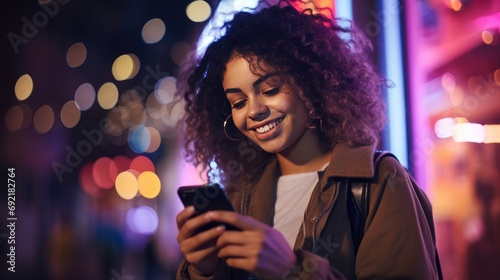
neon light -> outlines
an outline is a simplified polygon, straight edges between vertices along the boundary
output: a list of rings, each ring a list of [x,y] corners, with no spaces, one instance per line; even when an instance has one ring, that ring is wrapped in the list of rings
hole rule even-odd
[[[340,18],[349,19],[347,20],[352,20],[353,18],[352,4],[350,0],[346,1],[344,0],[340,0],[342,1],[335,1],[335,17]]]
[[[384,43],[386,74],[387,78],[393,82],[395,85],[387,90],[387,95],[389,126],[389,149],[397,156],[399,160],[404,166],[408,167],[408,152],[406,118],[405,95],[405,83],[403,75],[403,70],[402,60],[403,62],[399,13],[403,11],[400,8],[398,13],[394,13],[394,7],[400,7],[397,0],[384,0],[382,6],[383,22],[378,23],[383,25],[384,35]]]

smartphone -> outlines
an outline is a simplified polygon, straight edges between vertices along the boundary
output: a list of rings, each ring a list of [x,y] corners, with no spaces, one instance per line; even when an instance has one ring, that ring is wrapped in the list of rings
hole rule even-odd
[[[178,188],[178,195],[185,207],[193,205],[195,209],[195,215],[197,216],[212,210],[218,210],[235,211],[225,194],[222,188],[219,184],[211,184],[209,185],[183,186]],[[221,224],[212,222],[201,227],[197,232],[202,232]],[[226,229],[229,230],[240,230],[232,225],[226,225]]]

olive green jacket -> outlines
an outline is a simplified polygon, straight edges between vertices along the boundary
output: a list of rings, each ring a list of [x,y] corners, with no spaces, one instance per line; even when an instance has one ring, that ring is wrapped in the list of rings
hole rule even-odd
[[[322,175],[311,196],[294,248],[297,258],[296,266],[286,272],[281,279],[438,279],[435,237],[431,205],[425,194],[416,184],[406,170],[397,160],[391,157],[384,157],[379,164],[376,175],[373,160],[375,148],[371,146],[352,148],[342,144],[337,144],[333,151],[331,162]],[[230,198],[236,210],[242,214],[249,215],[272,226],[276,196],[276,180],[279,175],[279,168],[276,159],[268,164],[258,182],[247,192],[232,192]],[[369,207],[364,230],[364,236],[360,244],[357,254],[355,254],[348,215],[346,208],[347,184],[342,178],[373,179],[370,188]],[[178,270],[177,279],[259,279],[245,272],[230,268],[222,262],[211,277],[207,278],[191,270],[188,263],[184,259]]]

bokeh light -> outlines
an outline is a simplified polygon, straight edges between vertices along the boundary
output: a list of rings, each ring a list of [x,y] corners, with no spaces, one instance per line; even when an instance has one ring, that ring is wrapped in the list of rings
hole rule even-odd
[[[455,120],[452,118],[446,118],[436,121],[434,128],[435,132],[435,133],[438,138],[445,138],[452,137],[454,134]]]
[[[82,111],[86,111],[87,110],[94,104],[96,97],[96,93],[94,88],[91,84],[87,83],[84,83],[78,87],[74,95],[74,99],[78,108]]]
[[[77,105],[75,101],[74,100],[70,100],[64,104],[61,110],[60,116],[62,124],[67,128],[71,128],[76,126],[80,120],[81,115],[81,111],[79,110]]]
[[[114,157],[113,160],[117,169],[118,173],[118,174],[129,169],[130,167],[131,159],[125,156],[121,155]]]
[[[140,61],[136,55],[132,54],[125,54],[120,56],[113,62],[112,69],[112,73],[114,78],[118,81],[122,81],[130,79],[136,76],[140,68]]]
[[[118,174],[115,181],[115,188],[118,195],[124,199],[128,200],[132,199],[137,195],[138,191],[138,184],[136,176],[133,172],[129,170],[130,171],[124,171]]]
[[[159,119],[165,117],[167,113],[167,106],[160,104],[156,98],[155,94],[153,93],[154,94],[150,94],[146,100],[146,105],[145,103],[146,110],[149,116],[154,119]]]
[[[450,73],[445,73],[442,77],[441,81],[443,89],[450,91],[456,86],[456,80],[454,76]]]
[[[475,123],[457,123],[455,126],[455,130],[453,138],[455,142],[466,142],[483,143],[485,139],[485,130],[483,125]]]
[[[20,129],[22,130],[23,129],[27,128],[31,123],[33,119],[33,112],[31,108],[26,104],[22,104],[20,105],[19,105],[23,111],[23,123]]]
[[[139,193],[144,197],[150,199],[157,197],[160,192],[161,188],[161,184],[160,180],[157,175],[153,172],[149,171],[146,171],[141,173],[138,177],[138,185]]]
[[[185,114],[185,102],[182,98],[181,100],[176,100],[175,102],[171,103],[173,105],[168,107],[167,112],[167,116],[163,118],[162,119],[165,125],[169,126],[170,127],[175,127],[179,121]]]
[[[16,98],[20,101],[26,100],[32,93],[34,85],[31,76],[28,74],[23,74],[17,81],[15,85],[15,94]]]
[[[211,13],[211,9],[210,5],[206,2],[201,0],[191,2],[187,7],[186,10],[186,14],[189,19],[194,22],[201,22],[205,21],[210,17]]]
[[[171,58],[174,63],[178,65],[181,65],[184,60],[192,50],[191,46],[186,42],[182,41],[175,43],[172,48],[171,54]]]
[[[104,109],[110,109],[115,106],[118,100],[119,93],[117,88],[113,83],[109,82],[104,84],[99,88],[97,95],[97,99],[100,106]]]
[[[122,121],[124,117],[124,114],[126,114],[126,109],[121,106],[120,106],[112,108],[109,112],[105,120],[105,124],[104,127],[107,133],[114,136],[118,136],[122,135],[122,134],[125,129],[125,128]]]
[[[500,125],[484,125],[485,135],[484,143],[500,143]]]
[[[160,147],[161,143],[161,136],[159,131],[154,127],[149,126],[147,128],[149,132],[150,138],[150,142],[146,150],[147,153],[152,153],[154,152]]]
[[[21,129],[23,123],[24,117],[23,109],[19,106],[12,106],[8,111],[6,115],[5,120],[6,128],[10,131],[16,131]]]
[[[93,165],[92,163],[88,163],[83,166],[80,170],[78,180],[79,178],[79,183],[81,188],[88,194],[93,197],[98,196],[101,192],[99,186],[94,182],[92,174]]]
[[[174,96],[177,91],[177,80],[175,77],[169,76],[165,76],[167,77],[164,77],[156,84],[154,92],[157,100],[160,104],[167,104],[173,101],[174,100]]]
[[[42,105],[35,113],[33,119],[33,124],[36,132],[40,134],[42,134],[46,133],[53,127],[55,118],[53,109],[48,105]]]
[[[124,106],[130,103],[131,102],[137,102],[133,104],[136,105],[142,103],[142,99],[141,95],[139,91],[135,89],[128,89],[130,90],[126,90],[121,96],[119,101],[120,103],[120,105],[124,105]]]
[[[140,173],[147,171],[155,172],[155,167],[153,163],[148,157],[144,156],[136,156],[132,161],[130,165],[130,169],[134,170]]]
[[[500,86],[500,69],[496,69],[498,70],[495,70],[494,75],[494,79],[496,84]]]
[[[67,52],[66,55],[66,61],[69,67],[73,68],[81,66],[85,61],[87,57],[87,51],[86,47],[83,43],[79,42],[78,42],[69,47]]]
[[[453,137],[454,142],[492,143],[500,143],[500,125],[483,125],[476,123],[470,123],[466,118],[459,117],[455,118],[446,118],[438,120],[435,125],[435,132],[437,137],[444,138]]]
[[[136,90],[128,90],[120,97],[121,111],[121,122],[125,128],[131,128],[136,125],[143,124],[147,121],[147,113],[145,109],[143,104],[142,99],[139,94]]]
[[[483,31],[481,34],[483,42],[486,44],[491,44],[493,42],[494,38],[493,34],[489,31]]]
[[[118,174],[118,170],[115,163],[111,158],[106,157],[102,157],[94,162],[92,170],[92,176],[96,184],[100,187],[104,189],[108,189],[112,188],[116,178]]]
[[[448,0],[447,2],[447,6],[451,9],[457,12],[461,10],[462,8],[462,2],[459,0]]]
[[[145,153],[148,148],[150,144],[151,140],[151,136],[149,130],[143,125],[138,125],[130,130],[128,137],[128,140],[130,148],[136,153]]]
[[[478,78],[475,77],[475,76],[468,78],[468,88],[471,93],[476,95],[480,93],[481,92],[479,92],[482,87],[481,88],[481,83]]]
[[[164,23],[161,19],[157,18],[155,18],[150,20],[143,26],[142,33],[142,37],[145,43],[150,44],[156,43],[162,39],[164,37],[166,28]]]
[[[158,227],[158,221],[159,221],[157,213],[151,207],[147,206],[141,206],[137,208],[132,208],[127,211],[126,219],[127,225],[133,232],[146,235],[150,235],[155,233]]]
[[[465,98],[465,94],[461,86],[456,86],[449,92],[449,96],[451,104],[455,106],[460,106],[463,102]]]
[[[483,236],[485,232],[485,226],[481,216],[477,215],[472,215],[465,221],[464,225],[463,234],[467,243],[471,244],[475,243],[480,242],[480,240]]]

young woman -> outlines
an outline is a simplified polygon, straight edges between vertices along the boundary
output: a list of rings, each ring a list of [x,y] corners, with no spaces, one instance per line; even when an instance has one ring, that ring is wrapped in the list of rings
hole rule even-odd
[[[426,197],[395,158],[385,157],[375,166],[374,155],[377,141],[384,124],[384,107],[380,96],[385,80],[375,72],[366,55],[369,46],[359,32],[338,25],[336,21],[310,11],[298,11],[286,1],[254,13],[240,12],[226,26],[225,34],[209,46],[202,58],[186,69],[185,84],[181,91],[186,102],[184,129],[188,159],[206,169],[209,177],[219,176],[236,211],[213,211],[194,217],[194,208],[188,207],[177,215],[178,241],[185,258],[179,267],[178,279],[329,279],[438,279],[438,272],[431,207]],[[363,217],[362,238],[358,245],[355,239],[354,228],[359,222],[352,219],[349,197],[349,181],[370,182],[367,215]],[[232,231],[220,226],[198,233],[197,228],[214,221],[235,226],[242,231]],[[349,40],[341,39],[342,34],[349,34]]]

